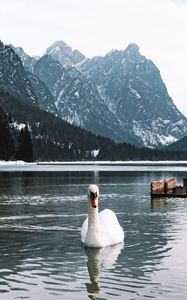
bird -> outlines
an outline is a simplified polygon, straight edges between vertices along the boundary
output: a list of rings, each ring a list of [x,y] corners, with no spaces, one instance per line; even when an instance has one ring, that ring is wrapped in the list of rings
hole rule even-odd
[[[124,232],[118,221],[116,215],[113,211],[109,209],[105,209],[99,213],[98,207],[99,191],[98,186],[94,184],[90,184],[87,191],[88,199],[88,216],[83,223],[81,229],[81,241],[85,247],[89,247],[96,248],[100,248],[116,244],[123,242],[124,238]]]

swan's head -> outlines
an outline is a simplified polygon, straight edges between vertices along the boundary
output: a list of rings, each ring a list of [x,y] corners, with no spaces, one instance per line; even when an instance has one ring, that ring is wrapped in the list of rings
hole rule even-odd
[[[91,184],[90,186],[89,184],[88,191],[88,198],[90,202],[92,207],[95,208],[97,208],[98,204],[99,190],[98,186],[93,184]]]

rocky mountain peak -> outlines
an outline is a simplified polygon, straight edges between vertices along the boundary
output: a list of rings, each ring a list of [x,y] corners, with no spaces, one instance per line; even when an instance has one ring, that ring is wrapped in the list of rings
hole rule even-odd
[[[132,43],[130,44],[129,44],[127,48],[124,51],[124,52],[128,59],[132,61],[136,61],[137,59],[141,58],[141,54],[140,54],[138,45],[134,44],[136,43]]]
[[[69,46],[63,41],[58,41],[54,42],[48,49],[47,47],[46,54],[51,55],[58,53],[63,54],[65,56],[69,56],[72,52],[72,48]]]
[[[0,46],[0,84],[1,90],[3,90],[18,98],[20,98],[25,101],[27,101],[31,103],[36,104],[38,103],[38,100],[32,87],[32,85],[27,76],[27,74],[23,66],[22,62],[20,58],[10,46],[6,46],[1,41]]]
[[[45,54],[48,55],[49,55],[54,59],[58,61],[59,63],[65,67],[69,67],[80,62],[85,59],[85,57],[82,53],[77,50],[72,50],[72,48],[62,41],[56,41],[47,49]]]
[[[145,146],[153,148],[159,146],[168,144],[184,136],[187,129],[187,120],[177,109],[168,93],[165,85],[162,80],[159,70],[152,61],[140,54],[139,47],[135,44],[130,44],[125,50],[121,51],[116,50],[109,53],[103,57],[96,59],[94,58],[84,63],[80,66],[81,71],[87,75],[96,85],[101,97],[111,112],[113,112],[120,122],[122,128],[126,129],[139,142]]]
[[[137,53],[135,52],[139,52],[139,46],[138,45],[134,43],[131,43],[127,46],[126,51]]]
[[[32,57],[27,54],[23,49],[22,47],[14,47],[13,45],[9,45],[19,57],[20,58],[25,69],[30,72],[33,72],[34,66],[39,58],[40,57]]]
[[[33,68],[37,61],[33,58],[26,54],[22,48],[15,48],[12,46],[7,46],[0,42],[0,87],[1,91],[7,93],[20,101],[25,105],[28,103],[39,107],[54,114],[57,114],[53,98],[45,84],[32,74]]]

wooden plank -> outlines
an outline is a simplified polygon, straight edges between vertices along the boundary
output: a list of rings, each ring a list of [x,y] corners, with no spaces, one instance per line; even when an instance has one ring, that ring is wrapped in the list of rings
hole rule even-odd
[[[152,181],[151,184],[151,197],[173,197],[187,197],[187,178],[184,178],[183,181],[184,185],[182,186],[177,186],[176,183],[176,178],[171,178],[167,179],[163,179],[158,181]]]
[[[158,198],[163,197],[171,197],[175,198],[173,197],[180,198],[186,198],[187,197],[187,193],[185,194],[169,193],[171,194],[152,194],[151,197],[152,198],[156,197],[154,198],[160,197]]]

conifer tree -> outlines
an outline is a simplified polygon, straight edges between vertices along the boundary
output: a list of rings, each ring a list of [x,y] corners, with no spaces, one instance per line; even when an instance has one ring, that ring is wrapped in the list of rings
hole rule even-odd
[[[14,146],[14,142],[11,135],[7,117],[6,113],[3,110],[1,106],[0,107],[0,159],[7,160],[11,159],[12,155],[13,157],[15,147]]]
[[[32,141],[30,133],[28,129],[28,128],[27,124],[20,132],[19,137],[18,135],[17,146],[17,150],[15,156],[16,160],[22,160],[26,162],[32,162],[33,160],[33,150]]]

